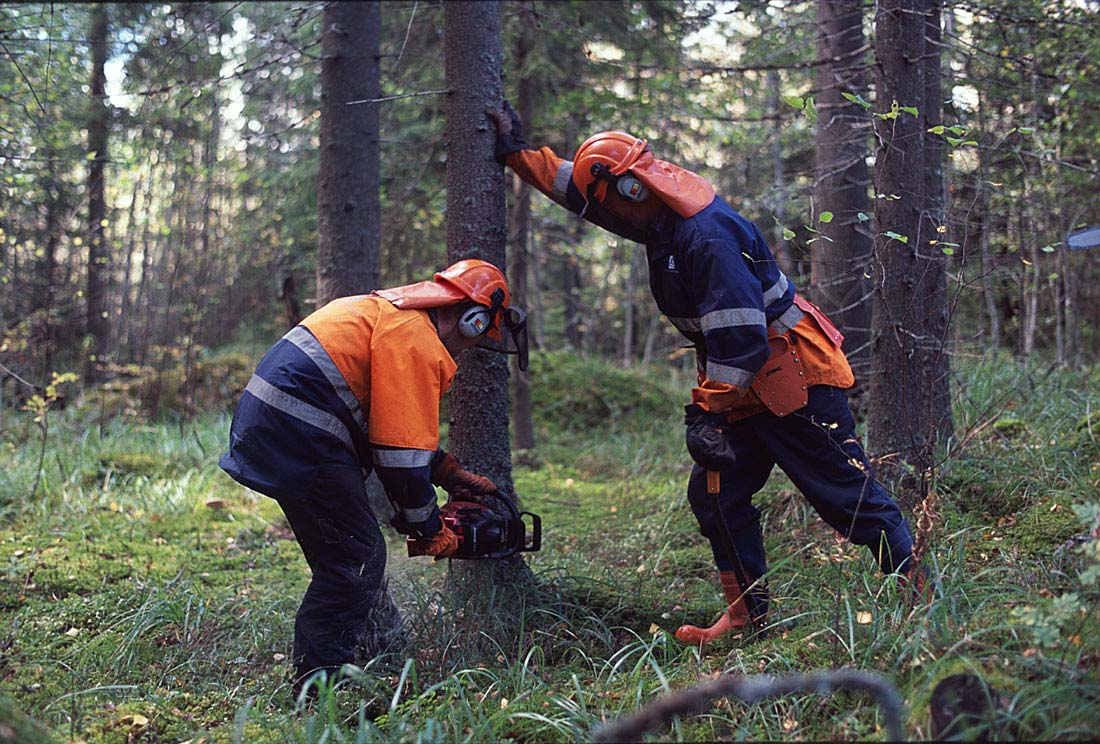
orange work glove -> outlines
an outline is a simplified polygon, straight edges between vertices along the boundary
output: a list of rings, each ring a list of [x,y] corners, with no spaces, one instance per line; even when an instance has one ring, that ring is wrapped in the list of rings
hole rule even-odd
[[[476,494],[494,493],[498,491],[496,484],[488,478],[474,474],[463,469],[455,457],[449,453],[445,453],[431,471],[431,482],[443,488],[450,493],[460,489],[464,489]]]
[[[434,556],[437,561],[450,556],[457,550],[459,543],[458,538],[452,530],[444,524],[440,531],[431,538],[422,538],[415,540],[410,555],[427,555]]]

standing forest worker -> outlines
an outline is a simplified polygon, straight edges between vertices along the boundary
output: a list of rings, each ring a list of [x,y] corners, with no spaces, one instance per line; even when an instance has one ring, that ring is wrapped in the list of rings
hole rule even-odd
[[[674,635],[684,643],[703,644],[735,629],[763,628],[768,604],[765,554],[759,511],[751,502],[777,463],[825,521],[855,544],[868,546],[884,572],[906,571],[913,541],[905,518],[870,472],[843,390],[855,382],[841,347],[842,335],[820,310],[797,294],[794,284],[781,272],[760,230],[716,195],[712,185],[694,172],[655,158],[645,140],[617,131],[600,132],[582,143],[571,162],[556,156],[549,148],[531,149],[525,141],[518,117],[506,103],[504,109],[487,112],[497,128],[496,158],[561,206],[616,234],[646,245],[652,293],[661,312],[696,346],[699,381],[686,408],[687,446],[695,462],[686,493],[701,532],[710,542],[728,608],[709,629],[684,624]]]
[[[275,499],[283,510],[312,571],[312,579],[296,615],[293,660],[296,670],[295,693],[314,670],[337,671],[343,664],[361,662],[383,653],[403,650],[401,619],[384,583],[385,543],[365,490],[365,477],[374,469],[397,513],[391,524],[401,533],[419,539],[421,553],[443,558],[455,552],[459,539],[440,519],[433,483],[452,493],[483,494],[498,490],[491,480],[463,470],[453,456],[439,449],[439,404],[455,377],[457,352],[475,345],[520,355],[521,368],[527,367],[525,315],[509,306],[510,293],[502,271],[488,262],[472,259],[457,262],[428,281],[334,300],[309,316],[276,343],[261,360],[237,406],[231,426],[229,450],[219,463],[239,483]]]

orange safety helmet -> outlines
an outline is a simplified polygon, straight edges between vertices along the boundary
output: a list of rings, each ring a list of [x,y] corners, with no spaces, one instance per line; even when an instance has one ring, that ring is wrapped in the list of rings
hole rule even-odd
[[[510,305],[510,292],[504,275],[498,267],[486,261],[478,259],[464,259],[435,274],[434,281],[442,285],[454,287],[467,298],[481,305],[490,306],[493,302],[493,291],[500,288],[504,294],[501,306],[506,310]]]
[[[393,288],[376,290],[370,294],[386,299],[400,309],[424,309],[454,305],[469,301],[476,303],[482,311],[479,318],[473,318],[477,331],[490,339],[477,345],[496,351],[519,354],[521,369],[527,369],[527,348],[526,315],[521,310],[510,308],[510,291],[503,272],[493,264],[479,259],[464,259],[435,274],[433,281],[424,281]],[[505,339],[501,326],[507,326],[512,338]]]
[[[503,291],[503,301],[498,303],[498,307],[509,308],[510,292],[505,278],[501,270],[491,263],[478,259],[464,259],[435,274],[433,281],[424,281],[393,288],[377,290],[371,294],[383,297],[400,309],[422,309],[447,306],[469,301],[488,307],[494,304],[493,294],[496,289]],[[487,334],[494,338],[501,339],[499,312]]]
[[[572,181],[588,203],[592,198],[601,203],[606,199],[609,184],[625,176],[631,176],[682,217],[689,218],[713,202],[715,192],[710,183],[700,176],[681,167],[654,157],[646,140],[621,131],[604,131],[589,137],[576,151],[573,162]]]

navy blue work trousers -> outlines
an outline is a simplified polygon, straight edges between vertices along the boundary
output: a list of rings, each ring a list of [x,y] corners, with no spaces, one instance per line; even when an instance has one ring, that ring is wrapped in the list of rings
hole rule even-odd
[[[908,524],[898,507],[873,476],[864,451],[856,435],[844,390],[830,386],[811,386],[807,406],[782,418],[766,412],[731,423],[726,435],[735,452],[737,466],[720,474],[720,493],[708,494],[706,471],[696,464],[689,479],[688,498],[703,535],[709,539],[719,571],[735,571],[743,587],[765,576],[766,560],[758,510],[752,503],[753,496],[764,486],[775,464],[784,471],[824,521],[853,543],[869,547],[884,572],[905,571],[913,546]]]
[[[312,571],[312,578],[295,617],[293,660],[300,678],[317,669],[337,670],[345,663],[362,663],[381,654],[403,651],[404,636],[401,617],[385,585],[386,546],[377,521],[369,505],[361,469],[326,467],[310,485],[309,492],[278,500]]]

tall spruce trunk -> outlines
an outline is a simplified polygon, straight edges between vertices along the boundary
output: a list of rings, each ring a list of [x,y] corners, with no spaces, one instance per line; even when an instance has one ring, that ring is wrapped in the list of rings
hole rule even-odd
[[[88,137],[87,144],[89,157],[87,179],[88,204],[86,312],[86,332],[93,339],[85,371],[85,379],[91,383],[102,379],[103,364],[110,344],[110,319],[108,311],[107,284],[109,261],[106,238],[105,166],[108,160],[108,142],[109,112],[107,107],[105,65],[108,52],[108,4],[100,3],[92,6],[89,39],[92,55],[89,110],[87,124]]]
[[[318,243],[316,263],[318,305],[322,305],[338,297],[365,293],[377,288],[379,280],[379,255],[381,220],[378,104],[374,100],[380,98],[379,61],[381,14],[380,2],[335,2],[324,5],[322,24],[320,158],[317,182],[318,192]]]
[[[951,418],[944,418],[943,401],[949,390],[943,369],[947,339],[947,316],[944,256],[931,242],[938,234],[932,226],[937,209],[942,209],[942,169],[938,147],[926,147],[926,116],[940,102],[927,100],[938,88],[939,65],[927,62],[926,55],[939,55],[939,44],[925,42],[929,24],[939,24],[939,9],[919,0],[880,0],[876,19],[877,111],[888,118],[874,118],[879,147],[876,153],[875,191],[886,196],[877,200],[872,338],[872,371],[869,401],[869,447],[879,455],[897,454],[888,461],[909,463],[924,487],[934,463],[935,448]],[[905,502],[916,496],[916,484],[906,484]],[[892,108],[895,101],[899,107],[917,107],[918,115]],[[901,469],[884,473],[892,480],[901,474]]]
[[[923,59],[924,96],[920,106],[924,144],[923,188],[925,204],[920,232],[922,239],[919,249],[927,253],[927,272],[923,278],[926,290],[923,296],[925,319],[925,332],[931,342],[924,360],[929,399],[929,409],[934,443],[944,443],[954,435],[951,402],[950,355],[951,351],[950,306],[947,283],[947,273],[950,259],[936,243],[947,237],[946,213],[947,195],[945,180],[943,137],[931,131],[943,124],[942,43],[942,14],[943,0],[925,0],[925,53]]]
[[[380,180],[380,126],[377,99],[381,97],[380,71],[381,3],[374,0],[360,3],[338,2],[326,4],[322,16],[322,38],[320,156],[318,172],[318,244],[316,258],[317,303],[319,307],[339,297],[369,293],[379,286],[381,225]],[[388,522],[394,515],[393,507],[376,477],[372,475],[366,483],[369,504],[379,521]],[[283,273],[280,296],[289,325],[296,324],[301,317],[293,275]]]
[[[871,283],[868,277],[872,254],[872,241],[866,216],[871,212],[869,192],[870,181],[866,160],[870,120],[867,111],[857,103],[846,99],[843,94],[862,96],[866,94],[864,70],[866,47],[862,23],[862,0],[819,0],[817,7],[817,57],[820,64],[817,75],[817,102],[818,120],[816,138],[814,204],[817,213],[832,212],[833,220],[815,225],[827,239],[815,241],[811,256],[812,297],[845,333],[844,350],[859,382],[865,382],[870,372]]]
[[[513,177],[513,204],[509,234],[511,267],[509,272],[513,303],[529,312],[532,294],[527,290],[530,271],[529,251],[531,227],[531,186],[518,177]],[[530,381],[526,372],[519,370],[517,359],[512,365],[512,395],[511,414],[517,451],[529,451],[535,449],[536,443],[533,421]],[[520,29],[516,40],[515,68],[527,71],[528,55],[532,45],[535,19],[530,7],[525,6],[521,14]],[[525,71],[518,84],[517,112],[524,123],[532,121],[533,84],[529,73]]]
[[[447,238],[449,261],[476,257],[505,269],[506,217],[503,168],[493,159],[495,134],[485,112],[502,104],[502,59],[500,3],[493,0],[480,2],[456,2],[444,4],[445,73],[448,92],[445,109],[445,138],[447,150]],[[507,494],[513,491],[509,425],[508,362],[503,355],[474,348],[462,352],[450,400],[451,419],[448,448],[467,469],[488,476]],[[501,560],[483,561],[452,561],[448,583],[457,602],[470,602],[481,622],[490,617],[508,627],[518,611],[517,601],[533,577],[522,558],[515,556]]]
[[[125,252],[119,286],[119,312],[117,320],[112,330],[112,343],[120,362],[123,356],[121,347],[129,322],[132,287],[133,259],[134,248],[138,232],[135,224],[136,220],[138,199],[142,182],[142,177],[140,171],[135,174],[126,224],[126,233]]]

